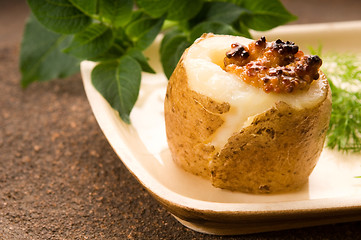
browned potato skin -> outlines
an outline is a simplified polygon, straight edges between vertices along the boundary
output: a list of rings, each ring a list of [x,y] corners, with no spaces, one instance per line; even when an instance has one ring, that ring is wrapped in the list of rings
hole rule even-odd
[[[210,98],[191,90],[188,86],[188,81],[186,72],[183,66],[183,59],[182,57],[169,81],[164,105],[166,128],[168,143],[174,161],[184,169],[194,174],[202,176],[206,178],[210,178],[209,161],[210,157],[215,150],[213,146],[204,144],[207,140],[224,122],[220,115],[228,111],[230,107],[228,103],[217,103]]]
[[[223,123],[221,114],[228,112],[230,108],[229,103],[220,103],[189,89],[187,75],[183,65],[183,58],[182,58],[169,81],[164,105],[166,128],[168,143],[174,161],[185,170],[194,174],[210,179],[215,187],[238,191],[254,193],[266,193],[288,191],[294,190],[304,185],[315,166],[322,151],[331,113],[331,92],[328,85],[325,99],[311,109],[296,110],[282,101],[266,112],[255,117],[251,125],[233,135],[223,149],[217,152],[213,146],[206,144],[212,135]],[[326,77],[320,72],[320,79]]]
[[[310,174],[316,165],[323,148],[330,117],[331,107],[331,92],[328,85],[327,96],[320,104],[310,109],[295,110],[284,102],[277,103],[276,106],[264,113],[259,115],[253,120],[252,124],[230,138],[224,148],[213,159],[210,167],[211,171],[213,185],[217,187],[244,192],[259,193],[290,191],[297,189],[306,183]],[[321,78],[326,76],[321,75]]]

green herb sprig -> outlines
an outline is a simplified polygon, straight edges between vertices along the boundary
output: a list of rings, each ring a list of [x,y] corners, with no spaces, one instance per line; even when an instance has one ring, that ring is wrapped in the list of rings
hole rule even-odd
[[[330,54],[323,57],[324,63],[323,70],[328,78],[332,93],[332,101],[333,103],[329,129],[327,136],[327,146],[332,149],[336,148],[338,150],[348,152],[361,152],[361,77],[360,60],[357,56],[350,54]]]
[[[130,123],[129,115],[137,99],[139,91],[142,71],[152,73],[154,72],[143,52],[155,39],[162,30],[163,34],[160,51],[161,60],[165,74],[169,79],[183,51],[197,38],[205,32],[212,32],[218,34],[230,34],[250,37],[249,29],[261,31],[270,29],[296,19],[297,18],[288,12],[279,0],[238,0],[218,1],[196,0],[129,0],[27,0],[32,12],[25,27],[20,56],[21,83],[23,88],[36,81],[45,81],[57,78],[64,78],[79,71],[79,63],[83,60],[90,60],[100,62],[92,71],[91,77],[93,84],[126,123]]]

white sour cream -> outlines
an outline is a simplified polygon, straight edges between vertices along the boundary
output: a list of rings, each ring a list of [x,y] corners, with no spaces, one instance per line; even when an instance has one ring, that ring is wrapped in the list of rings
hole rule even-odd
[[[224,123],[213,135],[209,143],[220,149],[226,144],[228,139],[235,133],[237,133],[243,128],[251,124],[252,120],[255,116],[264,112],[274,106],[276,102],[282,101],[297,109],[312,107],[323,99],[326,93],[327,79],[321,79],[314,81],[309,90],[304,92],[288,94],[265,93],[262,89],[253,86],[246,83],[234,74],[229,73],[223,70],[225,53],[231,49],[231,44],[237,42],[244,45],[248,45],[252,40],[242,37],[219,35],[215,36],[197,40],[188,50],[184,58],[184,65],[188,78],[188,82],[190,89],[209,97],[221,103],[226,102],[230,104],[230,111],[222,115]]]

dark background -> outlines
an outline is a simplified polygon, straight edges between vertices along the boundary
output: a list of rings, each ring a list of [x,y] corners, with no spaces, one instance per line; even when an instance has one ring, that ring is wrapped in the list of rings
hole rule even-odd
[[[126,169],[110,147],[94,119],[85,95],[79,75],[46,83],[35,83],[25,90],[20,87],[20,74],[18,69],[19,49],[24,23],[29,11],[25,1],[13,0],[0,0],[0,239],[361,239],[361,222],[346,223],[291,230],[241,236],[225,237],[207,235],[195,232],[184,227],[179,223],[161,206],[152,198]],[[361,0],[298,1],[284,0],[285,7],[300,18],[291,24],[352,20],[361,20]]]

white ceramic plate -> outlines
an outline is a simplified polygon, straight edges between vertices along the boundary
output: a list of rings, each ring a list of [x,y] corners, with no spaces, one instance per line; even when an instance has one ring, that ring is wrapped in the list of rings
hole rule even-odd
[[[188,227],[198,231],[214,234],[240,234],[284,229],[347,221],[361,220],[361,179],[353,178],[361,173],[361,154],[346,155],[336,151],[324,149],[319,162],[311,176],[307,185],[299,191],[285,194],[261,195],[255,195],[235,192],[214,188],[208,181],[185,172],[174,164],[171,158],[166,139],[163,112],[163,103],[167,81],[161,70],[158,54],[159,40],[147,52],[153,66],[159,73],[154,75],[150,74],[143,74],[140,95],[135,107],[131,114],[132,125],[128,125],[122,122],[117,114],[94,88],[90,80],[90,73],[95,64],[87,61],[81,63],[81,69],[85,90],[94,114],[103,132],[115,151],[128,169],[150,193],[172,213],[180,222]],[[312,46],[317,47],[320,42],[325,50],[361,52],[360,40],[361,36],[361,22],[342,23],[289,26],[284,26],[263,34],[270,40],[279,38],[296,42],[303,49]],[[254,37],[259,37],[260,33],[254,33]]]

